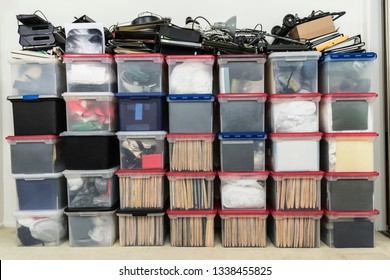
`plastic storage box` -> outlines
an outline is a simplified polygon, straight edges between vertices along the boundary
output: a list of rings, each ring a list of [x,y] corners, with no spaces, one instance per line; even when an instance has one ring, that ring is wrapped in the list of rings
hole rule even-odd
[[[373,132],[363,132],[361,133],[325,133],[322,141],[321,142],[321,170],[332,172],[374,172],[374,142],[378,134]]]
[[[65,208],[67,206],[66,185],[66,181],[61,172],[57,173],[39,174],[13,175],[14,179],[15,179],[18,199],[19,210],[57,210]]]
[[[117,214],[119,218],[119,246],[160,246],[164,245],[165,238],[167,229],[165,211],[141,212],[130,212],[126,211],[118,210]]]
[[[321,182],[324,172],[320,171],[313,171],[311,172],[271,172],[268,182],[267,195],[267,199],[270,207],[276,210],[321,210]]]
[[[117,66],[117,70],[118,92],[123,93],[141,93],[145,94],[154,93],[165,93],[167,90],[167,67],[163,55],[158,53],[143,54],[117,54],[114,56]]]
[[[117,108],[116,99],[113,93],[87,92],[89,93],[81,92],[70,92],[62,95],[66,103],[67,131],[117,131],[117,116],[116,112]]]
[[[184,210],[174,210],[168,209],[167,213],[170,220],[170,242],[173,247],[214,247],[214,221],[217,210],[216,208],[211,210],[194,210],[190,211]]]
[[[374,211],[374,182],[379,174],[376,172],[327,172],[322,181],[322,192],[321,196],[322,202],[322,208],[333,211]]]
[[[17,246],[58,246],[66,240],[68,232],[68,226],[66,217],[64,214],[64,208],[59,210],[48,210],[26,211],[17,211],[12,214],[16,220]]]
[[[165,57],[168,65],[169,76],[169,94],[213,94],[213,67],[215,59],[213,55],[170,55]]]
[[[269,214],[269,210],[226,210],[218,209],[218,213],[221,218],[221,223],[222,247],[266,247],[267,241],[266,221]]]
[[[262,210],[266,209],[266,182],[268,175],[268,171],[262,172],[219,172],[218,175],[220,179],[220,188],[221,210],[238,210],[253,209]]]
[[[241,55],[220,55],[217,60],[219,67],[219,93],[264,93],[264,65],[266,61],[266,55],[260,54],[255,54],[245,55],[239,54]]]
[[[212,133],[216,131],[213,121],[214,97],[211,95],[195,95],[169,95],[167,99],[169,106],[169,133]]]
[[[167,119],[167,106],[165,96],[163,93],[152,93],[145,95],[130,93],[118,93],[116,96],[118,100],[119,118],[119,131],[161,131],[167,129],[168,120]]]
[[[373,131],[373,126],[374,102],[377,96],[375,93],[361,93],[357,94],[345,93],[341,93],[337,94],[329,94],[323,95],[320,104],[320,123],[321,131],[326,132],[369,132]]]
[[[14,135],[18,136],[27,135],[50,135],[58,134],[66,130],[66,112],[64,100],[55,96],[45,95],[24,95],[23,97],[19,96],[9,96],[7,99],[12,103],[13,113]]]
[[[264,127],[265,111],[264,105],[267,95],[265,94],[219,94],[218,99],[220,110],[220,132],[260,132],[265,131]]]
[[[116,214],[116,209],[93,211],[81,211],[77,209],[71,209],[67,208],[64,213],[68,216],[69,232],[69,246],[74,247],[108,247],[113,245],[118,238],[118,218]]]
[[[89,132],[73,131],[75,132],[64,132],[59,135],[65,140],[66,152],[66,169],[71,170],[92,170],[109,169],[119,165],[119,154],[116,152],[119,148],[118,140],[114,132],[99,131]]]
[[[320,248],[320,220],[324,212],[320,210],[308,211],[279,211],[271,210],[271,214],[267,226],[268,234],[275,247],[282,248]]]
[[[373,211],[344,211],[340,212],[336,211],[326,211],[321,221],[321,240],[330,247],[337,248],[373,248],[375,245],[375,220],[379,213],[378,209]]]
[[[63,174],[64,174],[67,180],[68,208],[86,208],[86,210],[90,208],[108,208],[113,206],[119,201],[119,190],[117,177],[114,174],[118,167],[104,170],[64,170]]]
[[[120,143],[119,151],[120,153],[120,169],[164,169],[165,167],[167,158],[165,154],[166,152],[166,146],[165,142],[166,132],[164,131],[127,132],[116,132]]]
[[[65,71],[65,66],[57,59],[48,59],[43,59],[33,60],[17,59],[13,59],[10,61],[11,65],[12,93],[14,95],[24,95],[28,94],[45,95],[55,95],[59,97],[66,90]]]
[[[266,134],[262,132],[258,133],[252,132],[246,133],[220,133],[218,137],[220,142],[221,171],[240,171],[244,172],[265,171],[265,144]]]
[[[319,132],[319,103],[322,95],[315,93],[308,93],[306,94],[281,94],[269,95],[267,106],[267,130],[271,132],[283,133],[292,132]]]
[[[167,140],[169,144],[169,153],[170,171],[213,171],[213,162],[214,158],[213,153],[213,142],[215,138],[215,134],[167,134]]]
[[[57,173],[63,171],[65,168],[64,147],[62,139],[58,136],[54,135],[35,135],[33,136],[8,136],[6,138],[10,145],[11,151],[11,172],[14,174],[30,174]]]
[[[122,169],[115,172],[119,178],[120,198],[120,209],[124,209],[127,211],[137,211],[142,210],[148,212],[156,210],[163,210],[165,202],[168,195],[167,186],[165,178],[166,170],[136,170]]]
[[[66,65],[67,92],[117,92],[116,73],[116,65],[112,55],[108,54],[64,54],[63,59]]]
[[[296,132],[294,133],[271,133],[268,135],[270,139],[267,146],[267,152],[268,168],[273,171],[319,171],[320,157],[320,140],[323,133],[317,132]]]
[[[319,91],[322,93],[331,93],[346,92],[350,93],[357,92],[368,92],[372,91],[374,87],[373,84],[373,63],[377,56],[376,53],[370,52],[362,52],[358,53],[332,53],[324,55],[319,61]]]
[[[168,172],[167,175],[169,181],[170,199],[170,209],[175,210],[210,210],[214,208],[214,181],[216,173],[214,172]]]
[[[314,93],[318,92],[318,60],[321,56],[321,52],[311,51],[307,51],[303,52],[274,52],[269,55],[265,66],[266,72],[266,81],[265,85],[267,93],[273,94],[284,93]]]

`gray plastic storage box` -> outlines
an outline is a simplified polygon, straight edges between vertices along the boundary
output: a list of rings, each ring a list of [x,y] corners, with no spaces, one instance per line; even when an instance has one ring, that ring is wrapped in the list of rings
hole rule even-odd
[[[265,131],[264,125],[265,115],[265,110],[264,106],[267,95],[265,94],[218,94],[218,99],[220,110],[220,132],[261,132]]]
[[[57,210],[65,208],[67,204],[66,189],[66,182],[62,172],[58,173],[38,174],[32,174],[20,175],[14,174],[13,177],[15,179],[17,191],[19,210]]]
[[[211,95],[169,95],[167,99],[169,106],[169,133],[211,133],[215,130],[213,114],[214,104],[214,97]]]
[[[31,94],[42,95],[55,95],[59,97],[66,89],[65,69],[65,65],[57,59],[42,58],[42,59],[33,60],[17,59],[13,59],[10,61],[11,65],[12,93],[12,95],[27,95]]]
[[[239,93],[237,94],[246,93],[264,93],[264,65],[266,61],[266,55],[262,54],[252,54],[246,55],[240,54],[238,55],[220,55],[217,60],[219,67],[219,93]]]
[[[11,149],[11,172],[14,174],[28,174],[57,173],[63,171],[65,168],[64,147],[62,139],[58,136],[54,135],[36,135],[34,136],[9,136],[6,138],[10,145]]]

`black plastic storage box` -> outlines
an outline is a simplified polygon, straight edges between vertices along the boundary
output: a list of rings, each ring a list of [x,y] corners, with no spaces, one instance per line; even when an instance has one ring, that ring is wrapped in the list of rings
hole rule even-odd
[[[14,133],[15,136],[30,135],[39,135],[58,134],[66,130],[66,118],[65,103],[63,99],[55,96],[37,95],[26,95],[22,96],[9,96],[7,99],[12,103],[13,111]]]
[[[65,155],[66,159],[65,161],[66,169],[73,170],[87,170],[108,169],[119,165],[119,153],[117,152],[119,148],[118,140],[115,133],[109,132],[65,132],[60,135],[65,140]]]
[[[164,93],[137,94],[131,93],[118,93],[116,96],[118,101],[119,121],[119,131],[159,131],[166,130],[167,126],[167,105]]]

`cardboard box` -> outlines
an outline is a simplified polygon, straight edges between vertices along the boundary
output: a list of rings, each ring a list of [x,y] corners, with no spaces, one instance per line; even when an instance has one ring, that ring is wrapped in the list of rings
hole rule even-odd
[[[332,16],[327,16],[316,19],[296,25],[289,33],[290,38],[298,39],[310,39],[326,34],[336,31],[333,21]]]

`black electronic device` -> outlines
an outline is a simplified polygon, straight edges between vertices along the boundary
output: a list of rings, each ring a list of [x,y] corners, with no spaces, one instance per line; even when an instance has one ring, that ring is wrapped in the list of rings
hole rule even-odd
[[[44,24],[25,25],[19,25],[18,28],[18,33],[20,36],[37,35],[52,33],[53,33],[54,29],[53,25],[50,23],[42,23]]]
[[[159,28],[159,32],[160,38],[164,38],[164,39],[181,41],[197,43],[201,43],[202,39],[201,34],[199,31],[191,29],[177,27],[169,26],[162,26]]]
[[[40,17],[35,13],[33,14],[22,14],[16,15],[17,20],[23,24],[26,25],[35,25],[44,24],[48,23],[48,21]]]

